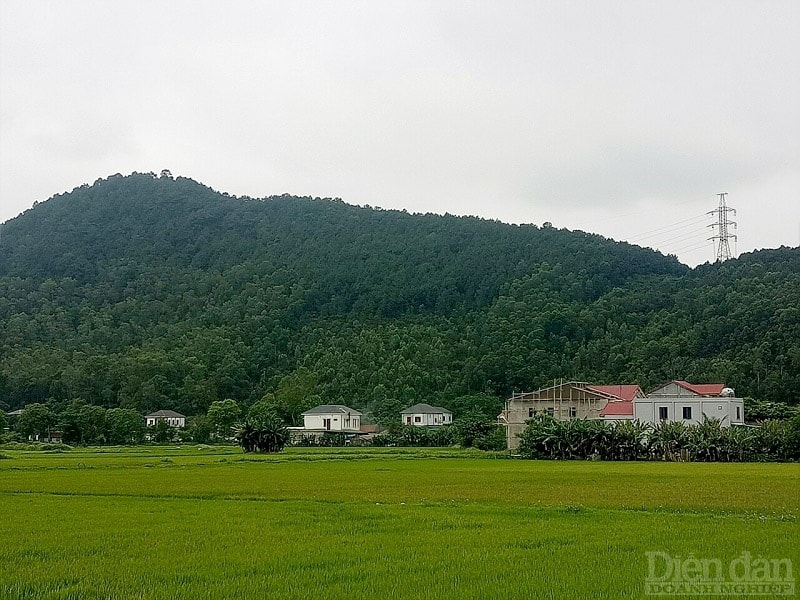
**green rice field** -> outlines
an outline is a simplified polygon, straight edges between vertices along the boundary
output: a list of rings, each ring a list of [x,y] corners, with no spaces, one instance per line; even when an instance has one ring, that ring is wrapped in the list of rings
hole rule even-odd
[[[800,464],[759,464],[552,462],[512,460],[491,454],[450,449],[290,449],[278,455],[243,455],[237,448],[193,447],[98,448],[55,453],[0,450],[0,597],[16,599],[333,598],[653,598],[644,594],[649,552],[720,559],[725,564],[745,552],[770,559],[789,559],[800,571]]]

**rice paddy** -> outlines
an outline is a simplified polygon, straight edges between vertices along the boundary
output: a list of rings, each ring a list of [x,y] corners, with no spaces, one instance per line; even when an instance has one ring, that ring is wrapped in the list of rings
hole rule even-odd
[[[650,552],[731,560],[745,552],[772,559],[786,558],[800,566],[800,464],[761,464],[546,462],[499,459],[496,455],[447,449],[292,449],[275,456],[244,456],[235,448],[192,447],[180,448],[145,447],[128,449],[84,450],[50,454],[6,450],[0,464],[0,596],[6,598],[101,599],[166,598],[643,598]]]

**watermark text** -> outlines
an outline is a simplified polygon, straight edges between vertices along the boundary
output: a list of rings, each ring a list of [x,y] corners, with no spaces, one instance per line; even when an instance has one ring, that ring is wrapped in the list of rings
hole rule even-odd
[[[691,554],[687,556],[674,556],[662,551],[646,552],[648,567],[645,583],[645,595],[692,595],[795,596],[795,584],[792,561],[787,558],[774,558],[770,559],[753,555],[746,551],[726,562],[719,558],[698,558]]]

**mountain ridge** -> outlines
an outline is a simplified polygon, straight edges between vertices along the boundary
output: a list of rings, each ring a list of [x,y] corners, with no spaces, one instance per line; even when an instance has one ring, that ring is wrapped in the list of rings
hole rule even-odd
[[[0,404],[14,408],[33,401],[65,402],[76,397],[107,406],[125,406],[144,411],[170,407],[189,414],[202,412],[213,400],[231,397],[247,405],[265,395],[295,390],[308,402],[349,404],[387,420],[400,405],[423,401],[448,407],[482,406],[490,414],[512,390],[531,389],[561,377],[612,383],[657,384],[667,379],[720,380],[758,398],[797,403],[800,386],[800,250],[787,248],[755,252],[727,262],[690,269],[672,257],[588,233],[481,219],[356,207],[338,200],[280,195],[260,199],[232,197],[186,178],[137,174],[112,176],[55,196],[3,224],[0,267]]]

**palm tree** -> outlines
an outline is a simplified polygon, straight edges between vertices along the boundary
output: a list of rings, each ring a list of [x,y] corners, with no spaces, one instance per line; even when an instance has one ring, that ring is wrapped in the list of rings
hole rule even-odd
[[[281,452],[290,439],[290,433],[285,424],[275,412],[270,410],[255,414],[249,414],[244,423],[236,432],[236,436],[245,452]]]

